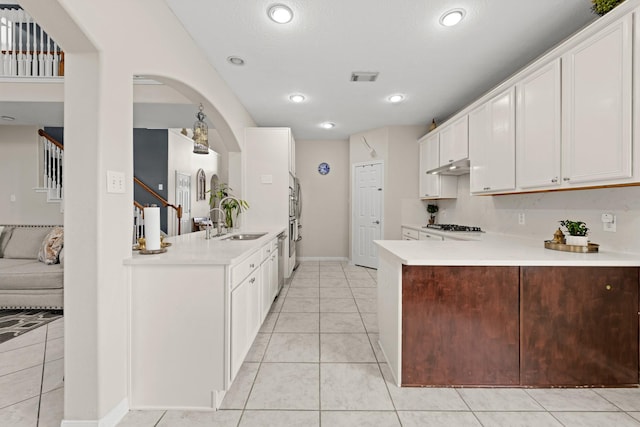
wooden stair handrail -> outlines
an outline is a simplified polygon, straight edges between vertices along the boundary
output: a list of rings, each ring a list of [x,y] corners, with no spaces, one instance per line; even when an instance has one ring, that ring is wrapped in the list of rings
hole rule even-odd
[[[134,200],[133,202],[134,206],[143,212],[144,212],[144,206],[138,202]]]
[[[41,137],[43,137],[52,143],[57,147],[62,150],[64,150],[64,146],[54,138],[43,130],[39,128],[38,133]]]
[[[151,188],[139,179],[134,176],[134,182],[142,187],[146,191],[160,201],[163,207],[171,207],[176,211],[176,215],[178,219],[178,235],[182,234],[181,233],[182,206],[180,205],[176,206],[170,203],[157,193]]]

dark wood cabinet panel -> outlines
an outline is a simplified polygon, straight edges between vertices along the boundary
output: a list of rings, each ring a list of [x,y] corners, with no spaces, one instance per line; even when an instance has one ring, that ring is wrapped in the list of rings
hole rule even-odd
[[[402,266],[402,385],[519,385],[519,267],[467,266]]]
[[[521,378],[523,384],[540,386],[555,385],[577,386],[582,385],[618,385],[638,383],[638,289],[639,275],[637,267],[521,267]]]

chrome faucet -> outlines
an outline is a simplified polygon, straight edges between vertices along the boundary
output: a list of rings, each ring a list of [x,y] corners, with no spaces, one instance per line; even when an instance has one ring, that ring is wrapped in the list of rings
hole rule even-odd
[[[211,214],[211,212],[216,211],[216,210],[220,212],[221,212],[224,217],[225,221],[226,219],[226,214],[224,210],[218,207],[213,207],[215,208],[210,209],[210,221],[212,221]],[[217,225],[217,234],[218,236],[222,234],[222,221],[220,220],[218,220]]]

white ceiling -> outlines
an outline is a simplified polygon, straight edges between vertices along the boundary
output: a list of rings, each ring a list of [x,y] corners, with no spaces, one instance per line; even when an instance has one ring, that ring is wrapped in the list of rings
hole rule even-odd
[[[354,133],[390,125],[427,125],[434,117],[441,122],[595,18],[590,10],[591,0],[263,0],[165,0],[176,15],[250,113],[259,126],[289,126],[297,139],[343,139]],[[266,9],[273,3],[284,3],[294,10],[294,20],[287,24],[276,24],[268,19]],[[448,28],[438,24],[441,15],[452,8],[463,8],[467,14],[459,26]],[[376,71],[380,73],[377,82],[349,82],[352,71]],[[385,98],[394,93],[403,93],[407,99],[401,104],[389,104]],[[291,93],[303,93],[307,98],[303,104],[293,104],[287,99]],[[247,63],[240,67],[227,63],[228,56],[241,56]],[[325,121],[337,123],[333,130],[320,129],[319,124]]]

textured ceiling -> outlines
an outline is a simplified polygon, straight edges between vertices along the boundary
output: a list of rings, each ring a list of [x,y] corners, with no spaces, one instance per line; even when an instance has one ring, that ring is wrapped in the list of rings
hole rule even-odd
[[[427,124],[434,118],[441,122],[543,53],[593,20],[589,0],[280,0],[166,0],[176,15],[250,113],[259,126],[289,126],[297,139],[341,139],[355,133],[384,126]],[[294,20],[288,24],[276,24],[268,19],[266,10],[272,3],[286,3],[294,12]],[[442,13],[453,8],[465,8],[466,16],[458,26],[449,28],[438,24]],[[381,74],[376,82],[349,82],[352,71],[376,71]],[[401,104],[389,104],[385,98],[394,93],[403,93],[407,99]],[[304,103],[294,104],[288,100],[288,95],[299,92],[308,97]],[[230,56],[240,56],[247,62],[244,66],[233,66],[225,59]],[[320,129],[319,124],[325,121],[335,122],[336,127],[330,130]]]

